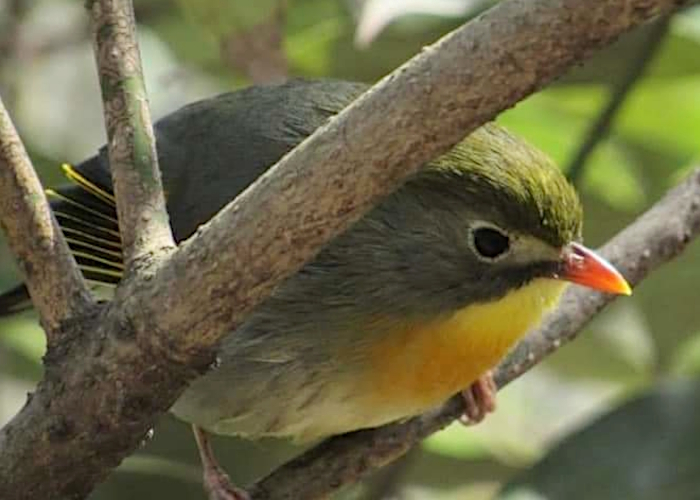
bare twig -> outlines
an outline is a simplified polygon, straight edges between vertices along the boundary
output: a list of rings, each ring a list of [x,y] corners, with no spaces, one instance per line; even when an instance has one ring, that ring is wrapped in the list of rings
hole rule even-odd
[[[405,475],[410,467],[414,463],[417,456],[420,451],[419,448],[413,448],[405,454],[399,457],[393,462],[377,472],[373,478],[369,482],[366,493],[362,496],[362,500],[386,500],[398,498]]]
[[[579,184],[584,172],[587,161],[598,144],[607,137],[615,117],[635,84],[642,76],[645,70],[661,46],[670,26],[671,15],[662,18],[655,22],[651,28],[646,39],[640,48],[639,53],[633,57],[626,72],[619,81],[613,87],[607,103],[587,132],[584,140],[566,170],[572,183]]]
[[[420,440],[448,425],[464,411],[461,397],[454,397],[438,410],[401,423],[349,434],[331,439],[281,467],[255,485],[251,492],[254,500],[316,499],[321,498],[346,484],[355,482],[373,470],[401,456]],[[679,254],[700,232],[700,168],[635,222],[620,233],[601,249],[601,253],[618,267],[632,284],[637,284],[656,268]],[[542,327],[530,334],[498,368],[494,376],[500,388],[518,377],[565,343],[573,339],[595,314],[615,297],[579,288],[571,288],[566,294],[559,308],[547,319]]]
[[[425,162],[448,149],[470,131],[562,73],[567,68],[629,28],[684,3],[680,0],[508,0],[422,53],[305,141],[170,256],[158,260],[155,275],[143,277],[139,272],[127,277],[116,299],[74,326],[75,339],[47,353],[45,378],[19,414],[0,432],[0,499],[9,500],[24,498],[82,498],[124,457],[136,448],[158,414],[168,409],[195,374],[195,368],[205,369],[212,346],[244,320],[246,314],[272,291],[276,283],[299,268],[331,237],[338,234]],[[255,490],[284,499],[287,483],[292,498],[314,498],[310,495],[295,495],[299,487],[283,475],[296,467],[312,493],[327,491],[358,477],[358,471],[390,461],[429,431],[452,417],[440,413],[432,420],[418,420],[402,434],[395,425],[366,435],[375,437],[352,448],[350,461],[341,446],[352,436],[333,441],[302,459],[315,474],[302,473],[304,466],[289,466]],[[328,460],[324,450],[340,449],[337,462]],[[327,458],[311,464],[310,457]]]
[[[93,40],[103,99],[111,168],[119,218],[119,224],[127,269],[134,260],[153,256],[164,249],[171,249],[175,246],[169,224],[156,152],[154,136],[143,78],[140,55],[137,43],[132,0],[92,0],[87,3],[91,13]]]
[[[24,274],[28,288],[51,342],[55,341],[62,322],[73,317],[91,303],[90,295],[80,272],[52,215],[39,180],[23,145],[1,100],[0,103],[0,224]]]

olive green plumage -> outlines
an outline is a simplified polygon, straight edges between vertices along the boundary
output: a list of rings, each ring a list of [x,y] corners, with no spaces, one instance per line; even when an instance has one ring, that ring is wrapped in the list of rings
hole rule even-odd
[[[581,223],[583,217],[581,204],[572,187],[547,156],[495,124],[487,124],[474,132],[456,147],[433,162],[436,176],[443,173],[447,176],[443,189],[465,192],[465,184],[459,178],[470,177],[470,191],[468,196],[483,203],[510,212],[499,217],[514,223],[515,229],[526,231],[555,246],[580,239]]]
[[[282,285],[241,326],[221,343],[220,366],[194,382],[173,407],[178,416],[214,431],[247,435],[289,435],[316,436],[376,424],[396,417],[390,412],[368,421],[354,405],[354,376],[367,362],[364,346],[371,338],[383,338],[399,325],[438,319],[470,304],[489,303],[538,278],[554,275],[561,246],[580,237],[582,215],[577,195],[548,158],[497,125],[489,123],[413,176]],[[254,87],[191,104],[156,123],[157,146],[171,222],[177,241],[187,237],[283,155],[365,90],[365,85],[332,81],[295,81],[280,86]],[[90,268],[90,279],[109,281],[99,270],[106,258],[92,259],[85,243],[95,233],[100,241],[119,239],[103,230],[108,223],[58,199],[53,206],[72,217],[58,217],[65,227],[72,225],[71,246],[82,249],[80,263]],[[112,192],[105,150],[74,169],[101,189]],[[60,189],[61,194],[113,217],[115,209],[79,187]]]

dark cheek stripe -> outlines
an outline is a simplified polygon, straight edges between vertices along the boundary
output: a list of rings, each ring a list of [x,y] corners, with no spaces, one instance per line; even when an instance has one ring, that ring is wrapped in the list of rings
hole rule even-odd
[[[555,278],[558,274],[560,270],[559,262],[543,261],[533,263],[523,267],[507,269],[503,271],[508,274],[508,279],[499,281],[507,283],[508,289],[521,288],[533,280],[539,278]],[[506,293],[510,290],[505,290]]]

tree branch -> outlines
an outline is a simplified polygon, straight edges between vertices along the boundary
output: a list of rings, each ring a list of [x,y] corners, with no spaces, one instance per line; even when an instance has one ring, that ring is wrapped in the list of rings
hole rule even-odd
[[[0,433],[0,498],[82,498],[126,455],[136,448],[158,414],[168,409],[198,370],[203,371],[217,341],[234,329],[255,305],[267,296],[279,281],[296,270],[329,239],[343,230],[423,163],[452,146],[467,133],[562,73],[565,69],[629,28],[684,3],[679,0],[508,0],[415,57],[293,151],[170,256],[157,260],[153,276],[130,275],[120,286],[115,301],[95,309],[72,329],[73,339],[49,350],[45,358],[46,376],[19,414]],[[393,447],[380,440],[382,454],[367,445],[368,458],[346,468],[343,481],[353,479],[355,470],[389,461],[437,424],[442,416],[409,429],[413,442],[397,433]],[[317,468],[319,488],[333,488],[323,477],[338,476],[338,467]],[[393,436],[396,427],[390,427],[374,436]],[[283,497],[283,490],[271,490],[269,480],[260,486]],[[131,255],[137,257],[143,247],[135,241]],[[142,189],[157,190],[154,184]]]
[[[127,271],[134,260],[157,255],[159,251],[172,249],[175,245],[166,209],[153,130],[142,71],[140,54],[137,42],[132,0],[90,0],[87,6],[91,14],[92,33],[101,86],[108,141],[109,156],[117,205],[120,231]]]
[[[24,275],[27,286],[51,342],[57,341],[61,324],[89,307],[91,301],[87,287],[58,226],[52,215],[42,187],[25,149],[1,100],[0,102],[0,223],[12,250]]]
[[[682,4],[671,0],[603,0],[582,2],[578,0],[509,0],[502,3],[438,41],[392,73],[282,159],[279,163],[204,226],[165,263],[146,294],[151,298],[141,303],[155,306],[144,317],[151,321],[142,328],[169,331],[176,350],[170,353],[183,359],[202,348],[211,347],[224,335],[240,324],[248,312],[273,290],[274,286],[314,256],[324,243],[347,228],[404,179],[434,157],[450,149],[468,133],[563,73],[566,69],[629,28]]]
[[[251,491],[253,500],[282,500],[323,498],[344,485],[355,482],[374,470],[401,456],[422,439],[443,428],[463,413],[463,400],[457,395],[439,409],[404,422],[332,438],[284,465],[256,484]],[[601,253],[620,269],[632,284],[638,284],[651,272],[683,251],[700,232],[700,168],[635,222],[622,231],[601,249]],[[501,388],[524,373],[562,345],[572,340],[595,315],[615,297],[572,286],[566,293],[559,308],[548,317],[543,325],[529,335],[497,368],[495,378]]]

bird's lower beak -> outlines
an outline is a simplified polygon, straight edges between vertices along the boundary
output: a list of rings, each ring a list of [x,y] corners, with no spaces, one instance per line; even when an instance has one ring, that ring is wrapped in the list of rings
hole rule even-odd
[[[562,266],[559,278],[604,292],[614,294],[631,295],[632,291],[626,280],[614,266],[593,251],[578,243],[571,243],[564,248],[562,255]]]

